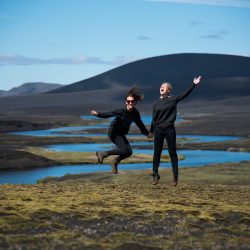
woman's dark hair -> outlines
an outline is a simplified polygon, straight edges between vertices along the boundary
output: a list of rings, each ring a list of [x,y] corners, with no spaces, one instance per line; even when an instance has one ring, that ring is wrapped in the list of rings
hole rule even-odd
[[[135,86],[132,86],[127,95],[126,98],[130,96],[134,98],[136,102],[137,101],[142,101],[144,97],[144,96],[140,90]]]

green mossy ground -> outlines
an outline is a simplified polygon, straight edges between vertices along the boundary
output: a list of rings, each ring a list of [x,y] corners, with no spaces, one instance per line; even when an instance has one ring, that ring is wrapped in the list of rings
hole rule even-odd
[[[118,176],[110,173],[97,173],[82,175],[69,175],[59,178],[47,178],[34,185],[0,185],[0,249],[63,249],[107,249],[118,250],[201,249],[212,249],[216,250],[233,249],[250,249],[250,210],[249,206],[250,196],[250,162],[224,164],[195,168],[188,168],[180,169],[180,180],[177,187],[172,186],[172,175],[170,169],[160,169],[161,178],[159,186],[152,186],[151,181],[150,170],[138,171],[119,171]],[[94,154],[84,153],[60,153],[41,150],[41,146],[54,144],[69,143],[107,142],[107,138],[67,137],[34,137],[0,134],[0,168],[25,167],[33,167],[62,164],[95,163],[96,159]],[[177,142],[182,149],[211,149],[235,151],[250,151],[249,136],[246,140],[212,143],[185,143],[186,140]],[[150,160],[152,156],[140,155],[135,155],[128,160],[134,163]],[[15,131],[16,124],[8,123],[1,131],[8,131],[10,126]],[[27,129],[39,126],[32,121],[26,125]],[[147,141],[147,138],[131,138],[130,141]],[[45,124],[45,127],[53,127],[52,124]],[[162,160],[169,161],[168,156]]]
[[[97,157],[95,153],[96,152],[59,152],[47,150],[37,147],[29,147],[24,149],[25,151],[37,156],[39,156],[59,163],[63,165],[68,164],[97,164]],[[152,161],[152,155],[146,154],[133,154],[132,156],[128,158],[121,162],[121,164],[128,163],[151,163]],[[170,162],[170,158],[169,155],[163,155],[161,160],[163,161],[161,162]],[[113,156],[104,159],[104,163],[108,163],[115,157]],[[178,156],[178,160],[183,160],[185,156],[179,155]]]
[[[170,169],[160,169],[161,178],[160,184],[156,186],[151,185],[150,170],[140,171],[120,171],[117,176],[110,173],[98,173],[83,175],[69,175],[59,178],[48,178],[35,185],[0,185],[0,249],[149,249],[249,249],[250,243],[250,234],[249,230],[250,218],[249,198],[250,190],[250,161],[241,163],[216,165],[198,168],[191,168],[181,169],[179,185],[175,187],[171,186],[172,179]]]

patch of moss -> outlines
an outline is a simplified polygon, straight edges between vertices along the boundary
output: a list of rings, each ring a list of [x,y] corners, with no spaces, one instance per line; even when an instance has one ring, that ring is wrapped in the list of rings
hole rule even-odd
[[[96,164],[97,162],[97,158],[95,152],[59,152],[47,150],[42,149],[44,148],[36,147],[28,147],[24,149],[25,151],[33,154],[34,155],[40,156],[62,164]],[[121,164],[126,163],[151,163],[152,161],[152,155],[146,154],[133,154],[132,156],[128,158],[121,162]],[[162,162],[170,162],[170,157],[167,155],[163,155],[162,158]],[[104,159],[104,163],[109,163],[113,156],[108,158]],[[181,155],[177,155],[179,160],[183,160],[185,156]]]
[[[70,175],[60,178],[48,179],[36,185],[0,185],[0,192],[3,198],[0,204],[0,245],[8,249],[38,249],[124,249],[128,247],[146,249],[247,249],[250,243],[249,222],[250,211],[248,202],[250,197],[249,168],[249,162],[235,164],[235,169],[232,164],[224,164],[210,167],[181,169],[179,185],[175,187],[171,186],[172,174],[170,169],[160,169],[161,179],[157,186],[151,186],[150,170],[142,171],[122,171],[117,176],[109,173],[99,173],[83,175]]]

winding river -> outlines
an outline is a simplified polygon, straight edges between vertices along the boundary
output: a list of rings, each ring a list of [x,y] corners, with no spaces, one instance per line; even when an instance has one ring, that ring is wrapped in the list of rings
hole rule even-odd
[[[37,182],[37,180],[48,176],[62,176],[66,174],[89,173],[93,172],[110,171],[110,166],[106,164],[98,165],[100,164],[81,164],[83,165],[55,166],[32,169],[10,170],[5,170],[0,172],[0,183],[11,183],[15,184],[19,183],[26,184],[33,184]],[[250,153],[246,152],[233,152],[209,150],[179,150],[178,154],[184,155],[185,159],[179,162],[179,167],[192,167],[229,162],[237,162],[250,159]],[[102,123],[97,125],[74,127],[63,127],[54,129],[30,131],[12,132],[11,134],[27,135],[32,136],[106,136],[106,134],[88,132],[92,129],[108,128],[107,127],[109,123]],[[44,147],[44,150],[48,150],[64,152],[94,152],[98,150],[104,150],[113,146],[111,143],[87,143],[85,144],[61,144]],[[231,136],[219,136],[197,135],[179,135],[178,138],[187,138],[190,140],[182,143],[195,142],[210,142],[232,140],[237,140],[242,138]],[[150,163],[139,163],[134,164],[119,164],[119,170],[131,170],[150,169],[153,165]],[[152,149],[134,149],[133,152],[136,153],[153,154],[153,145],[151,142]],[[149,124],[151,120],[151,116],[141,116],[145,124]],[[138,142],[130,144],[133,146],[148,144],[150,142]],[[167,168],[171,167],[170,163],[163,163],[160,167]],[[85,116],[82,119],[90,119],[93,117]],[[75,133],[76,131],[80,131],[80,133]],[[166,150],[162,154],[167,153]],[[87,134],[84,132],[88,130]]]

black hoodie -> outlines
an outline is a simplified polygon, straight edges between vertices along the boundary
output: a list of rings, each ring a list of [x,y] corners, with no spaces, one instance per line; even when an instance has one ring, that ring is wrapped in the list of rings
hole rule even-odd
[[[130,111],[128,111],[125,106],[125,108],[118,109],[110,112],[98,112],[98,113],[97,117],[102,118],[106,118],[115,117],[115,118],[111,123],[109,130],[109,134],[116,132],[119,134],[125,135],[129,132],[130,126],[132,122],[135,122],[142,134],[146,135],[150,134],[149,133],[142,121],[140,115],[139,111],[135,108],[134,108]]]
[[[177,111],[177,103],[189,95],[192,91],[196,85],[193,82],[186,91],[181,94],[177,96],[170,96],[157,100],[153,108],[152,121],[150,129],[150,133],[154,131],[155,126],[164,127],[170,127],[174,126],[174,123],[176,119]]]

